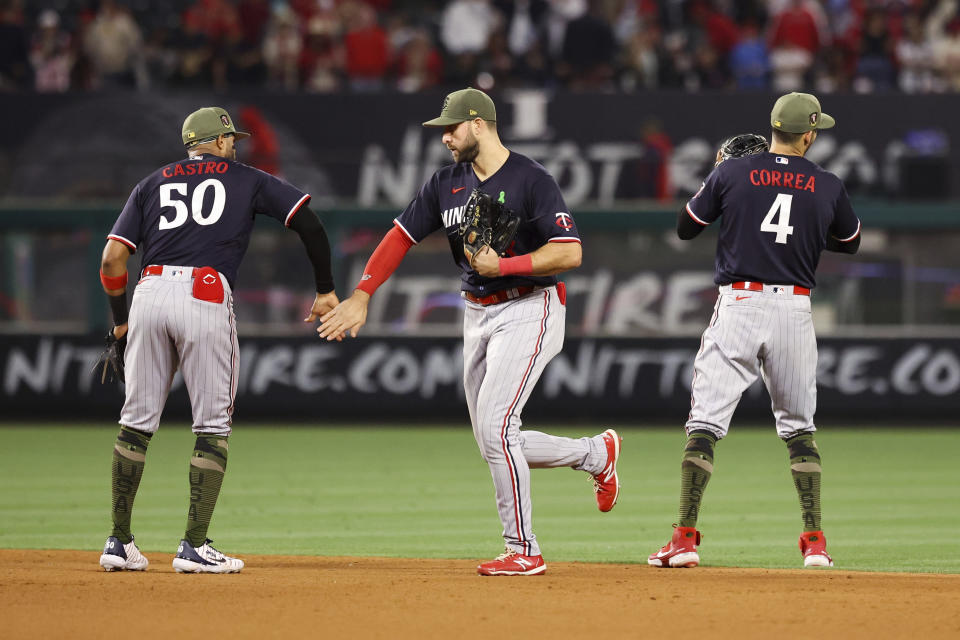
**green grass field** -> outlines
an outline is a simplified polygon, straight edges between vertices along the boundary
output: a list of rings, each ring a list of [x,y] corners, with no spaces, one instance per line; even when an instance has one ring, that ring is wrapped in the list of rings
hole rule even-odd
[[[239,424],[231,439],[229,469],[209,534],[227,553],[473,558],[490,558],[502,549],[490,475],[476,448],[470,428],[287,427]],[[960,484],[953,452],[960,449],[960,429],[886,429],[876,430],[822,429],[817,439],[824,460],[824,527],[837,567],[855,570],[960,573]],[[110,465],[115,426],[9,425],[0,426],[0,548],[99,549],[109,531]],[[647,555],[666,541],[676,518],[679,459],[685,438],[680,427],[651,429],[625,428],[620,472],[623,488],[618,506],[608,515],[597,512],[587,474],[566,469],[533,471],[534,526],[547,560],[644,563]],[[736,428],[717,448],[716,470],[705,497],[699,527],[705,536],[700,549],[703,565],[780,568],[800,567],[796,540],[801,529],[797,497],[791,483],[785,447],[771,429]],[[141,550],[172,553],[184,529],[187,500],[187,468],[194,438],[187,426],[168,423],[152,440],[132,524]],[[590,435],[589,429],[554,429],[557,435]]]

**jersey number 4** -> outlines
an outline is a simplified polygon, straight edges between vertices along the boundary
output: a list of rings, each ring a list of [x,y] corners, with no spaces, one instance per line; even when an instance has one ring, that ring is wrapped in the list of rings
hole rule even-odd
[[[190,199],[191,204],[190,213],[197,224],[204,225],[210,225],[216,223],[220,218],[225,208],[225,188],[221,180],[211,178],[201,182],[196,186]],[[188,183],[166,183],[159,186],[160,207],[173,207],[176,216],[171,220],[161,214],[159,222],[159,230],[176,228],[184,224],[188,217],[188,209],[186,203],[174,195],[178,195],[185,199],[188,195]],[[207,190],[213,188],[213,199],[212,208],[209,215],[204,215],[203,208],[204,200]]]
[[[789,194],[779,193],[768,211],[761,224],[760,229],[763,232],[770,232],[776,234],[775,242],[781,244],[786,244],[788,236],[793,234],[793,227],[789,225],[791,207],[793,195]],[[778,218],[777,224],[773,222],[775,218]]]

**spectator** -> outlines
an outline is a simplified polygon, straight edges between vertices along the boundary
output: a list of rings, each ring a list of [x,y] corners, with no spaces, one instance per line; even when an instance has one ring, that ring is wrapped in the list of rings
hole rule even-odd
[[[616,49],[612,27],[603,17],[601,11],[601,0],[590,0],[588,12],[568,23],[563,45],[561,59],[562,64],[558,69],[560,78],[566,81],[568,87],[575,89],[609,89],[612,85]]]
[[[396,64],[397,88],[401,91],[407,93],[413,93],[439,85],[442,75],[442,59],[439,53],[432,43],[429,32],[423,27],[415,31],[412,36],[406,43],[398,56]]]
[[[390,51],[386,31],[378,24],[376,11],[370,6],[361,2],[356,2],[344,14],[345,33],[344,37],[345,65],[349,83],[352,90],[369,91],[382,89],[390,63]]]
[[[882,10],[874,9],[867,12],[864,21],[864,27],[860,45],[860,53],[854,86],[859,92],[868,92],[876,90],[888,90],[893,87],[893,81],[894,73],[892,55],[893,51],[893,42],[888,31],[887,14]]]
[[[16,90],[29,88],[31,80],[30,74],[31,70],[29,56],[28,36],[23,26],[23,15],[20,0],[0,0],[0,90]]]
[[[739,41],[730,52],[729,65],[738,89],[749,90],[758,90],[767,88],[770,63],[766,45],[755,22],[749,21],[743,25]]]
[[[290,91],[296,90],[299,86],[299,65],[303,42],[300,32],[299,17],[289,6],[284,4],[275,6],[262,46],[263,56],[267,71],[267,81],[271,86]]]
[[[906,14],[903,25],[904,36],[896,45],[895,54],[899,66],[898,85],[901,90],[907,93],[925,93],[933,91],[935,86],[933,71],[933,49],[931,43],[925,39],[922,22],[918,13],[913,12]]]
[[[45,9],[39,16],[37,22],[38,29],[33,38],[30,55],[30,61],[34,69],[35,90],[41,93],[58,93],[67,91],[70,87],[71,72],[74,60],[71,44],[70,36],[60,29],[60,18],[58,13],[51,9]]]
[[[93,80],[96,86],[112,88],[129,88],[146,86],[147,80],[141,54],[143,41],[141,30],[126,8],[120,6],[113,0],[101,0],[100,8],[86,32],[84,45],[91,62],[94,76]]]
[[[960,91],[960,17],[957,17],[957,0],[941,0],[930,16],[926,25],[927,35],[932,47],[934,68],[945,89],[951,91]]]
[[[638,88],[648,90],[657,88],[659,84],[659,72],[660,62],[658,50],[660,35],[659,25],[652,24],[636,30],[626,43],[623,58],[623,71],[620,81],[621,88],[626,91],[631,91]]]
[[[340,35],[340,24],[336,15],[332,13],[325,15],[316,15],[309,20],[306,37],[300,60],[301,86],[307,91],[321,93],[329,93],[337,91],[342,87],[342,80],[344,73],[344,53]]]
[[[487,48],[491,36],[499,21],[499,15],[487,0],[452,0],[443,11],[440,24],[440,37],[442,45],[448,56],[448,62],[445,66],[446,72],[446,81],[447,85],[472,86],[479,68],[480,59]]]

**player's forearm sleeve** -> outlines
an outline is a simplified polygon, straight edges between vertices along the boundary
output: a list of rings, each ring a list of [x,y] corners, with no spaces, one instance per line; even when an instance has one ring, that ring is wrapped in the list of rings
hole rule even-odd
[[[317,293],[328,293],[334,290],[334,285],[332,276],[330,244],[325,230],[316,214],[308,206],[302,206],[298,214],[291,219],[289,228],[297,232],[301,239],[314,269],[316,288]]]
[[[701,233],[705,227],[693,219],[690,215],[685,205],[678,214],[677,225],[677,233],[679,238],[685,240],[692,239]]]
[[[406,253],[413,245],[413,241],[404,233],[398,227],[394,226],[381,241],[371,256],[367,263],[362,277],[356,288],[372,295],[377,288],[390,277],[399,265]]]

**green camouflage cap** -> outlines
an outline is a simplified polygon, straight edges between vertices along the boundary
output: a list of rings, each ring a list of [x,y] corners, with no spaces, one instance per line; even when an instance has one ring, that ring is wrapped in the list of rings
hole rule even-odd
[[[440,117],[424,122],[422,126],[433,127],[443,127],[480,117],[487,121],[496,122],[496,111],[492,99],[485,93],[477,89],[467,88],[450,93],[445,98]]]
[[[218,107],[204,107],[192,113],[184,120],[182,128],[182,140],[185,146],[190,146],[215,139],[222,134],[233,134],[237,140],[249,137],[249,133],[236,131],[233,121],[225,109]]]
[[[780,97],[776,102],[771,112],[771,126],[775,129],[790,133],[803,133],[816,129],[827,129],[835,126],[835,119],[822,111],[818,100],[813,94],[793,92]]]

